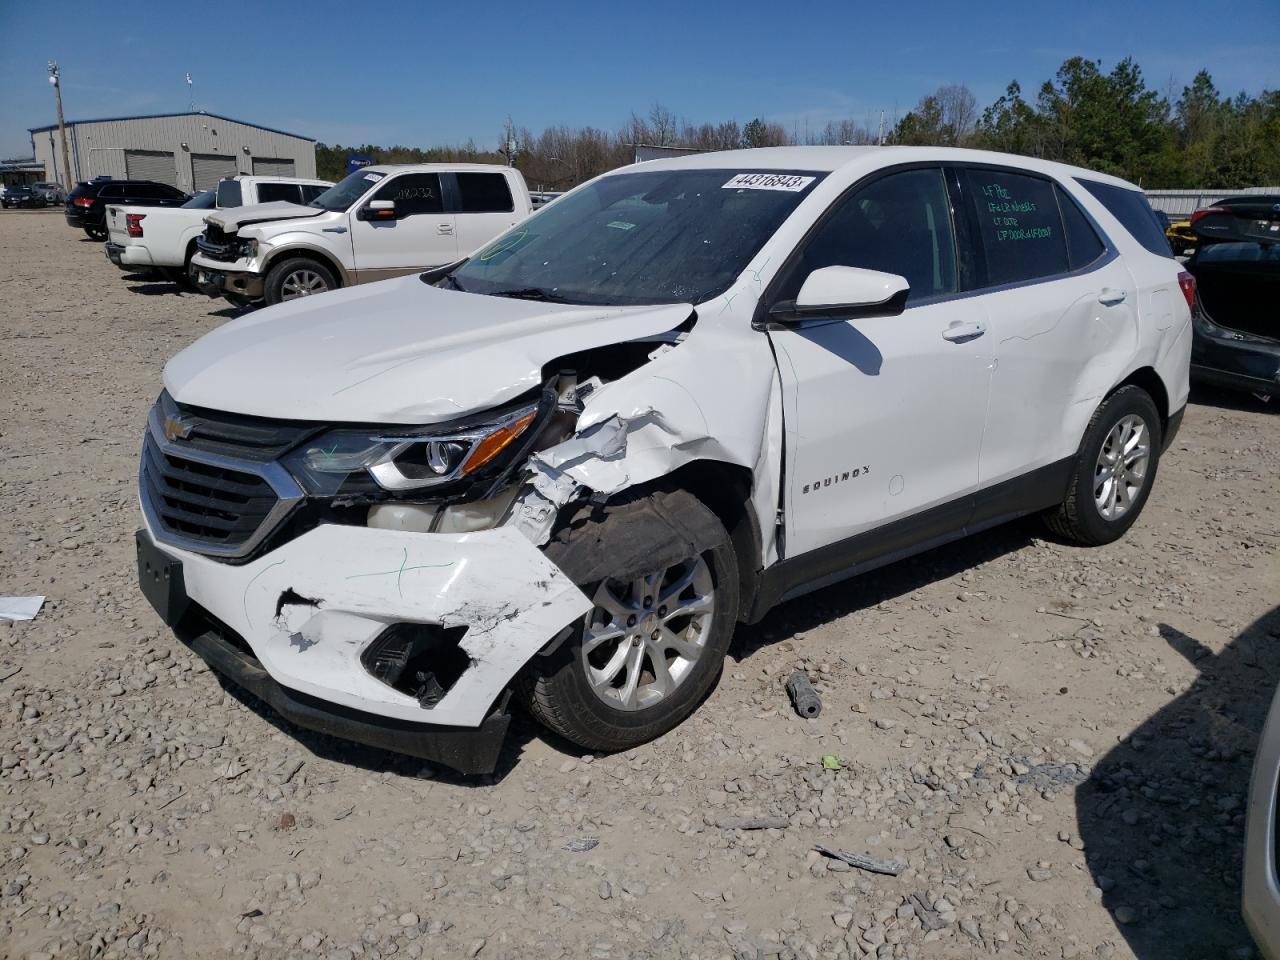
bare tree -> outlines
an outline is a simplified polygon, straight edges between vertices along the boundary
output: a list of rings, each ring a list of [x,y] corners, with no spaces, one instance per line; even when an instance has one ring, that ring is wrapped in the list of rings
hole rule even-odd
[[[941,109],[942,129],[945,142],[949,145],[961,145],[969,141],[975,131],[978,115],[976,99],[970,90],[965,85],[947,85],[939,88],[934,95]]]
[[[673,144],[677,127],[677,120],[674,114],[660,103],[655,102],[649,110],[649,132],[653,138],[651,142],[658,146],[667,146]]]

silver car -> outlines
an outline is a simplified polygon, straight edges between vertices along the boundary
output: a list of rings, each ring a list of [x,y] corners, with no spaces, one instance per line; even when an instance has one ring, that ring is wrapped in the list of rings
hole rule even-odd
[[[1280,960],[1280,861],[1277,856],[1277,816],[1280,812],[1277,803],[1277,788],[1280,783],[1280,690],[1276,692],[1256,751],[1247,811],[1243,882],[1243,913],[1245,921],[1263,957],[1269,960]]]
[[[65,190],[59,183],[49,182],[37,182],[31,185],[33,192],[44,196],[47,205],[58,205],[63,203],[65,199]]]

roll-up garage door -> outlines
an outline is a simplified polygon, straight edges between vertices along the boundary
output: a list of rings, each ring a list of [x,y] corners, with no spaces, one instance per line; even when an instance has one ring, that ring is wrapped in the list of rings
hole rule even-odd
[[[173,152],[137,150],[125,150],[126,173],[129,179],[154,181],[177,186],[177,173]]]
[[[235,156],[226,155],[192,154],[192,158],[194,189],[198,191],[216,189],[218,183],[222,178],[235,176],[238,172]]]
[[[252,161],[252,170],[255,175],[264,176],[295,177],[295,162],[291,159],[260,158],[256,157]]]

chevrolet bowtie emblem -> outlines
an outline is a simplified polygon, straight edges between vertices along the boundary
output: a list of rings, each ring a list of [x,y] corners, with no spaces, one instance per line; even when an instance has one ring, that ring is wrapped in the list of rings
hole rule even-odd
[[[181,439],[186,439],[191,433],[193,425],[176,416],[166,416],[164,422],[164,432],[166,439],[172,442]]]

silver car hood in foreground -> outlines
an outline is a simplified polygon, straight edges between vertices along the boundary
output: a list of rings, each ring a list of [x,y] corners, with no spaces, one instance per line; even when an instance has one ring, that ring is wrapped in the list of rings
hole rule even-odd
[[[693,312],[690,304],[630,307],[576,306],[441,290],[410,276],[297,300],[249,314],[214,330],[174,357],[164,369],[164,385],[177,402],[224,411],[275,418],[331,422],[423,424],[445,421],[503,403],[541,384],[542,365],[568,353],[663,333],[680,325]]]
[[[216,226],[228,233],[234,233],[241,227],[252,224],[288,219],[310,218],[329,212],[321,208],[292,203],[287,201],[275,201],[266,203],[216,210],[206,216],[203,222]]]

